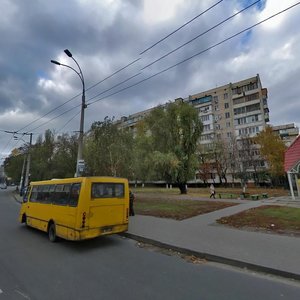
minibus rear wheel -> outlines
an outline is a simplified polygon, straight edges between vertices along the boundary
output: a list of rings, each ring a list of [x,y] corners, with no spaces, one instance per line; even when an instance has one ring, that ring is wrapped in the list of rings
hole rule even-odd
[[[56,242],[57,240],[56,231],[55,224],[52,222],[51,222],[48,227],[48,237],[51,242]]]

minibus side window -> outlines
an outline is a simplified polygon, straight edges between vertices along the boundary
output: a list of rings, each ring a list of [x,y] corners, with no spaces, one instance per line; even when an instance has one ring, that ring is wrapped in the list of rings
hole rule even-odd
[[[37,201],[38,193],[38,186],[33,186],[32,189],[31,195],[29,201],[31,202],[35,202]]]
[[[57,186],[56,184],[55,190],[53,193],[52,203],[58,205],[68,205],[70,190],[71,185],[69,184],[63,185],[65,184],[58,184]]]
[[[120,183],[92,183],[92,187],[91,196],[93,198],[123,198],[124,196],[124,184]]]
[[[69,201],[69,205],[75,207],[77,206],[80,192],[81,186],[81,184],[80,183],[76,183],[74,184],[73,184],[71,188]]]
[[[37,202],[42,203],[48,203],[49,195],[49,185],[42,185],[38,187],[38,191]]]

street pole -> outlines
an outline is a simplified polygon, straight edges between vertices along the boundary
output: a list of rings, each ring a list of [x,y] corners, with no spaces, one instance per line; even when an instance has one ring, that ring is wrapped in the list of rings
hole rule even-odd
[[[24,175],[26,162],[26,158],[24,155],[23,165],[21,175],[19,187],[20,196],[22,196],[23,191],[24,187],[24,181],[25,177]]]
[[[81,109],[80,126],[79,130],[78,147],[77,157],[76,168],[76,172],[74,177],[80,177],[84,171],[85,165],[85,163],[83,159],[83,147],[84,125],[84,111],[87,106],[86,107],[85,100],[85,86],[84,77],[81,69],[80,66],[77,61],[73,57],[71,52],[67,49],[63,50],[67,56],[73,59],[73,60],[76,64],[79,70],[79,71],[75,70],[72,66],[66,65],[54,60],[51,60],[51,63],[69,68],[73,70],[79,77],[82,83],[82,100]]]
[[[22,138],[19,138],[15,135],[22,135],[22,136],[26,135],[30,135],[30,140],[29,147],[27,151],[27,160],[25,155],[22,169],[19,188],[21,190],[19,191],[21,196],[22,196],[25,187],[27,187],[29,183],[30,169],[31,158],[30,154],[32,143],[32,137],[33,133],[21,133],[17,131],[5,131],[6,133],[13,134],[14,139],[19,140],[21,140],[26,143]],[[25,171],[25,167],[26,165],[26,169]]]
[[[30,140],[28,152],[27,157],[26,176],[25,174],[25,186],[26,188],[29,184],[30,170],[31,159],[31,155],[30,151],[31,153],[32,139],[32,133],[30,133]]]
[[[81,109],[80,126],[79,133],[78,148],[77,161],[76,168],[76,172],[75,177],[78,177],[83,174],[81,173],[83,172],[82,167],[84,168],[83,151],[83,145],[84,127],[84,109],[86,108],[85,99],[85,91],[84,86],[83,84],[82,101]]]

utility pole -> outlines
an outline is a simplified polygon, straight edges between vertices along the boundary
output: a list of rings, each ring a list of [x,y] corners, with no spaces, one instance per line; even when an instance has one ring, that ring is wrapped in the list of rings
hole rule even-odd
[[[30,140],[28,152],[27,157],[26,176],[25,174],[25,187],[27,187],[29,183],[30,171],[31,155],[30,151],[31,153],[32,139],[32,133],[28,134],[30,135]]]
[[[30,172],[31,154],[32,138],[33,133],[22,133],[15,131],[5,131],[6,133],[13,134],[13,136],[15,140],[19,140],[19,139],[26,143],[22,138],[19,138],[15,135],[22,135],[22,136],[26,135],[30,135],[30,139],[29,146],[27,152],[27,160],[25,157],[22,169],[20,184],[20,193],[21,197],[24,191],[24,188],[28,186],[29,182]],[[25,168],[25,164],[26,166],[26,171]],[[25,175],[24,173],[25,171]]]
[[[24,186],[24,181],[25,177],[24,175],[26,163],[26,157],[24,157],[23,165],[21,175],[19,187],[19,192],[21,197],[23,192]]]

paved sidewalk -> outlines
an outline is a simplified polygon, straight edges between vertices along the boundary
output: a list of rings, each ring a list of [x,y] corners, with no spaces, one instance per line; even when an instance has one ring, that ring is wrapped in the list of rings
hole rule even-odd
[[[132,238],[168,248],[203,257],[211,261],[216,261],[242,267],[295,279],[300,280],[300,238],[296,237],[236,229],[216,224],[215,220],[221,217],[231,215],[247,209],[267,204],[279,204],[283,205],[287,200],[291,206],[300,207],[300,201],[291,203],[289,199],[285,199],[281,197],[280,199],[274,198],[258,201],[248,201],[245,203],[181,221],[138,215],[130,218],[129,232],[125,235]]]

